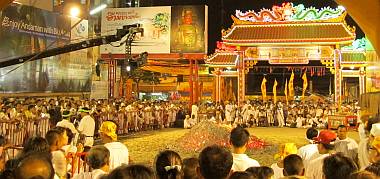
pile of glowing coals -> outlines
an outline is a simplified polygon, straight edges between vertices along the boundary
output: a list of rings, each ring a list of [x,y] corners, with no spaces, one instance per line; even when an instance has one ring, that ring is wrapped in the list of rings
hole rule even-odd
[[[228,125],[218,124],[214,122],[210,121],[202,121],[189,130],[190,131],[177,140],[177,147],[183,150],[188,152],[192,151],[199,152],[208,146],[213,145],[218,145],[226,147],[230,147],[229,138],[232,127]],[[251,135],[250,139],[247,146],[247,150],[263,149],[270,145],[263,140]]]

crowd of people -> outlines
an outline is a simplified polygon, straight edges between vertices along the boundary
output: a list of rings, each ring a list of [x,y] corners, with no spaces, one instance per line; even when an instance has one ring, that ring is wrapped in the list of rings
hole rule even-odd
[[[369,118],[359,132],[365,133],[359,144],[347,136],[347,126],[339,126],[336,132],[324,129],[320,131],[314,127],[308,128],[306,134],[309,144],[297,147],[294,143],[289,142],[279,146],[279,151],[274,157],[278,160],[270,166],[261,166],[259,161],[249,157],[246,153],[247,146],[250,136],[248,130],[239,125],[231,130],[229,140],[231,149],[216,145],[207,146],[200,153],[198,157],[182,158],[176,151],[166,150],[159,152],[155,158],[153,166],[134,164],[130,160],[129,152],[126,145],[118,141],[117,126],[114,121],[104,121],[99,128],[101,144],[93,146],[91,142],[80,143],[74,146],[73,141],[74,136],[70,128],[58,126],[49,130],[44,138],[35,136],[28,139],[23,148],[16,158],[8,160],[2,168],[1,178],[12,179],[30,179],[34,178],[43,179],[61,179],[65,178],[86,179],[128,179],[132,178],[141,179],[195,179],[199,178],[210,179],[287,179],[294,178],[329,179],[349,179],[380,178],[380,118]],[[5,139],[0,136],[0,150],[4,148]],[[84,153],[86,155],[74,155],[74,157],[68,157],[72,153]],[[85,166],[79,169],[75,164]]]
[[[249,101],[238,107],[234,102],[194,105],[189,110],[186,103],[153,102],[113,100],[98,100],[52,99],[48,100],[27,98],[22,100],[15,100],[3,99],[0,103],[1,110],[0,115],[1,121],[34,120],[40,117],[48,118],[50,129],[46,134],[38,134],[31,136],[24,142],[22,151],[13,158],[8,158],[1,152],[2,166],[1,178],[44,178],[48,179],[69,178],[83,179],[114,178],[204,178],[208,179],[229,178],[311,178],[322,179],[373,177],[380,177],[380,120],[376,118],[364,119],[359,127],[359,134],[361,138],[359,144],[347,136],[348,126],[340,125],[336,132],[323,129],[319,132],[317,127],[324,128],[326,124],[323,118],[335,112],[334,105],[320,102],[312,103],[292,102],[288,105],[273,102]],[[202,120],[210,120],[218,123],[238,126],[231,130],[230,139],[231,149],[215,145],[204,148],[197,158],[188,158],[184,159],[175,151],[167,150],[157,153],[153,167],[135,164],[130,161],[128,146],[118,141],[118,134],[151,129],[158,129],[173,126],[184,118],[184,127],[192,127]],[[275,156],[277,162],[270,166],[260,166],[260,162],[251,158],[245,153],[250,134],[245,128],[250,126],[308,127],[306,134],[309,144],[299,148],[293,143],[285,143],[279,147],[279,152]],[[4,150],[7,146],[7,137],[0,137],[0,151]],[[94,140],[97,136],[101,141],[99,145],[94,145]],[[298,125],[298,118],[302,118],[302,125]],[[355,107],[345,107],[351,111]]]
[[[219,123],[231,124],[247,126],[251,127],[255,126],[266,127],[271,126],[286,127],[307,128],[313,126],[320,128],[327,128],[328,116],[336,114],[337,108],[335,103],[325,100],[297,102],[298,101],[291,101],[287,104],[280,101],[276,103],[270,100],[265,102],[257,100],[248,101],[239,106],[234,102],[228,102],[206,103],[192,106],[191,115],[187,116],[186,127],[184,128],[188,128],[194,125],[202,119],[207,119],[215,121]],[[358,116],[360,112],[360,107],[354,102],[350,104],[344,104],[341,106],[343,111],[347,114]]]

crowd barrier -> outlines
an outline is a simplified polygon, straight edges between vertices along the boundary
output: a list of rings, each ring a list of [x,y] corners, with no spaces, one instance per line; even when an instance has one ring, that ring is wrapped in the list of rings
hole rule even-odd
[[[4,136],[8,144],[12,146],[22,146],[25,141],[28,137],[34,136],[38,136],[45,137],[45,135],[49,129],[50,128],[49,123],[49,119],[47,118],[38,118],[40,119],[32,120],[20,120],[4,121],[0,121],[0,135]]]

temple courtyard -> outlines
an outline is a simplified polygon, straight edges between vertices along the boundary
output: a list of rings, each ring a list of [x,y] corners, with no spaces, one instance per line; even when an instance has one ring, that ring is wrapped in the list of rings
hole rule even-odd
[[[130,153],[132,163],[140,163],[148,165],[153,165],[153,162],[157,153],[162,150],[169,149],[175,150],[184,158],[195,156],[198,156],[199,151],[194,151],[180,149],[178,146],[178,140],[189,132],[191,130],[187,129],[170,128],[160,130],[140,132],[121,137],[120,138],[127,146]],[[277,152],[278,146],[283,143],[290,142],[294,142],[299,148],[307,143],[305,133],[307,129],[291,128],[282,128],[272,127],[268,128],[264,127],[259,127],[257,128],[248,128],[250,134],[255,136],[265,141],[269,145],[261,149],[254,149],[247,152],[249,156],[258,161],[262,165],[269,166],[275,162],[274,156]],[[347,135],[359,142],[358,132],[351,132]]]

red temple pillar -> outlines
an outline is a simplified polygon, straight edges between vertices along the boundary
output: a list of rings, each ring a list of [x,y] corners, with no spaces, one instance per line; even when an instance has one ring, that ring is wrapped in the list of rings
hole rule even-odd
[[[195,84],[194,97],[193,102],[196,103],[199,101],[199,82],[198,67],[198,62],[199,61],[195,60],[195,68],[194,66],[195,74]]]
[[[190,110],[193,103],[193,63],[191,59],[189,59],[190,65],[189,82],[189,104]]]
[[[115,87],[116,73],[116,69],[117,65],[116,64],[116,60],[112,59],[111,58],[108,62],[108,75],[109,89],[108,96],[109,98],[113,98],[115,95]]]

